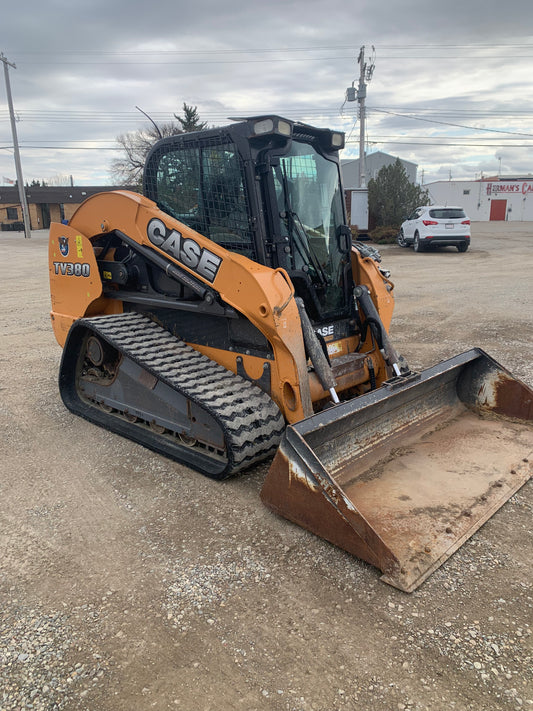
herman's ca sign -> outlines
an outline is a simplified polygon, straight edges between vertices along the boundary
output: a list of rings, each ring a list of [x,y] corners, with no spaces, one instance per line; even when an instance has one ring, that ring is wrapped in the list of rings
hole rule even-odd
[[[499,181],[497,182],[491,182],[487,183],[486,190],[487,195],[504,194],[520,194],[525,195],[529,193],[533,193],[533,181]]]

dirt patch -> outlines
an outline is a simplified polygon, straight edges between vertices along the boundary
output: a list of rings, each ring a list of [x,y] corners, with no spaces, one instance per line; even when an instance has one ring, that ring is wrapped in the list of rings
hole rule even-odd
[[[31,240],[7,232],[0,237],[1,344],[0,417],[1,432],[0,517],[0,709],[81,709],[89,711],[140,711],[151,709],[326,711],[337,709],[400,710],[533,709],[531,627],[532,594],[531,551],[531,484],[525,486],[417,591],[409,596],[381,583],[378,571],[263,508],[258,495],[268,467],[264,464],[233,480],[219,484],[69,414],[59,398],[56,381],[61,352],[50,330],[46,234],[38,231]],[[533,246],[533,225],[523,223],[473,224],[472,248],[464,255],[451,248],[421,255],[393,246],[381,248],[383,263],[392,273],[397,305],[390,336],[413,368],[421,369],[477,345],[529,384],[533,385],[533,296],[525,267]]]

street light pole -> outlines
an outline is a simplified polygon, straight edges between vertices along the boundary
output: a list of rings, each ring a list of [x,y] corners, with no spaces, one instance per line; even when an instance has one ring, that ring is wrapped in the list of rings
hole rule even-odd
[[[9,62],[2,52],[0,55],[0,60],[4,65],[4,72],[7,98],[9,108],[13,141],[15,163],[20,204],[22,208],[23,219],[25,238],[31,238],[29,213],[24,186],[20,157],[16,128],[16,124],[11,93],[9,77],[8,66],[16,68],[15,64]]]
[[[138,110],[149,119],[154,126],[161,140],[163,136],[159,128],[153,119],[144,111],[138,106],[134,107]]]

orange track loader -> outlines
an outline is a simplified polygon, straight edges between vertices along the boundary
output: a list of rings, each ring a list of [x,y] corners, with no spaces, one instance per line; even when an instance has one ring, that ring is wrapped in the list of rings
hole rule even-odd
[[[51,225],[49,252],[53,329],[63,351],[59,377],[60,394],[70,411],[219,480],[275,455],[260,496],[268,507],[382,569],[384,581],[411,592],[529,478],[533,435],[533,392],[480,350],[466,352],[421,373],[412,372],[387,337],[394,304],[393,285],[374,251],[353,241],[346,220],[338,157],[344,134],[289,121],[275,115],[240,120],[226,127],[159,140],[147,157],[142,195],[123,190],[100,194],[85,200],[68,223]]]

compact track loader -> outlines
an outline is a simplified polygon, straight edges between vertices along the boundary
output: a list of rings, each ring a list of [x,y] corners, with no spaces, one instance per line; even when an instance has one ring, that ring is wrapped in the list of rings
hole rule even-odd
[[[142,195],[126,191],[105,192],[86,199],[67,224],[52,224],[49,251],[53,328],[63,351],[59,377],[60,394],[70,411],[219,480],[275,455],[260,496],[268,507],[380,568],[386,582],[411,592],[509,498],[529,478],[533,441],[533,392],[480,350],[471,350],[420,373],[412,372],[388,337],[394,302],[393,284],[374,251],[352,240],[346,220],[338,157],[345,135],[271,116],[240,119],[226,127],[170,137],[157,142],[147,158]]]

